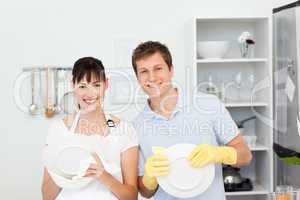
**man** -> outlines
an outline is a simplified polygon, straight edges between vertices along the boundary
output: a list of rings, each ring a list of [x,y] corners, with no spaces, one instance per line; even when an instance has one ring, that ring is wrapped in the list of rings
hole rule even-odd
[[[149,98],[144,110],[138,115],[134,122],[139,137],[140,147],[139,176],[139,190],[142,195],[147,198],[154,196],[154,199],[162,200],[171,199],[179,199],[168,194],[160,188],[157,181],[157,177],[167,175],[169,171],[169,167],[168,158],[160,151],[152,152],[153,147],[157,146],[166,148],[175,144],[182,143],[191,143],[198,146],[188,155],[187,159],[193,167],[201,167],[207,164],[215,163],[216,168],[214,180],[210,186],[205,192],[198,196],[190,199],[217,200],[221,200],[225,199],[225,195],[222,174],[222,164],[239,166],[248,164],[252,158],[251,152],[245,143],[229,113],[218,99],[214,95],[188,96],[185,92],[180,90],[172,85],[172,79],[174,71],[171,54],[166,46],[158,42],[148,41],[137,46],[132,55],[132,64],[139,83]]]

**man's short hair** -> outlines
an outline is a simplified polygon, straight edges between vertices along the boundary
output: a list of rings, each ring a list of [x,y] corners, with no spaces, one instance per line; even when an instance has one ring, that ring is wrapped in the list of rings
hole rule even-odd
[[[169,69],[170,70],[172,66],[172,57],[169,50],[167,46],[157,41],[149,41],[139,44],[134,50],[132,56],[132,65],[134,70],[137,76],[137,67],[136,62],[140,60],[148,57],[156,53],[160,53],[167,65],[168,65]]]

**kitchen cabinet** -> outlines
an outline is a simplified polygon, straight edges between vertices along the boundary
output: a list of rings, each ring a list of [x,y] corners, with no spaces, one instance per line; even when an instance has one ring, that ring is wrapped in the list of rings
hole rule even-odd
[[[272,40],[271,35],[272,25],[269,17],[247,17],[237,18],[233,17],[223,18],[211,18],[200,17],[192,19],[188,26],[190,27],[187,32],[189,40],[187,42],[189,50],[187,56],[189,63],[188,74],[190,82],[190,92],[194,94],[208,91],[206,87],[212,84],[218,92],[214,93],[219,97],[231,114],[234,120],[240,120],[255,115],[256,120],[248,123],[243,134],[257,136],[257,141],[256,145],[250,148],[253,154],[253,159],[249,166],[242,167],[240,171],[243,177],[250,178],[253,184],[253,191],[226,192],[226,199],[231,200],[237,199],[241,200],[254,199],[267,199],[267,194],[273,191],[273,155],[272,146],[273,142],[272,119],[272,104]],[[202,58],[197,55],[197,41],[228,41],[230,46],[223,58]],[[239,46],[238,39],[242,32],[248,31],[255,42],[250,56],[246,58],[242,58]],[[247,86],[250,76],[252,81],[251,87]],[[232,85],[233,89],[229,89]]]

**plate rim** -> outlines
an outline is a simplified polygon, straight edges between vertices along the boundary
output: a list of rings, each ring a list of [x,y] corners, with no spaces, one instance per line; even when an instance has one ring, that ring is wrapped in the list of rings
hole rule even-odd
[[[55,162],[54,161],[54,165],[53,167],[57,170],[63,173],[64,174],[68,174],[74,176],[76,176],[76,174],[69,173],[64,171],[64,170],[58,168],[57,164],[58,162],[59,155],[64,149],[71,148],[79,148],[83,150],[84,151],[89,153],[90,157],[93,157],[90,154],[92,153],[86,148],[81,145],[77,144],[68,144],[66,145],[61,146],[63,147],[58,148],[58,149],[55,153],[55,157],[57,158]]]
[[[181,190],[173,186],[173,184],[169,183],[168,182],[167,176],[161,177],[157,177],[157,181],[158,181],[160,187],[166,192],[173,196],[180,198],[189,198],[194,197],[201,194],[206,191],[213,182],[215,175],[215,165],[213,164],[209,164],[203,167],[207,168],[207,170],[212,171],[208,174],[212,175],[208,177],[209,182],[207,185],[207,187],[202,188],[201,191],[199,190],[197,186],[190,190]],[[165,149],[166,154],[174,153],[174,148],[188,148],[192,149],[192,148],[196,147],[196,145],[191,143],[177,143],[179,144],[175,144]]]

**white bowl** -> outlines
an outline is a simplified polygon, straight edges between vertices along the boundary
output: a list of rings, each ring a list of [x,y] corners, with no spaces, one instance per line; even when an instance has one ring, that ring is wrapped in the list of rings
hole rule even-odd
[[[219,59],[224,57],[228,50],[230,45],[229,41],[201,41],[197,42],[197,53],[199,58],[217,58]]]

